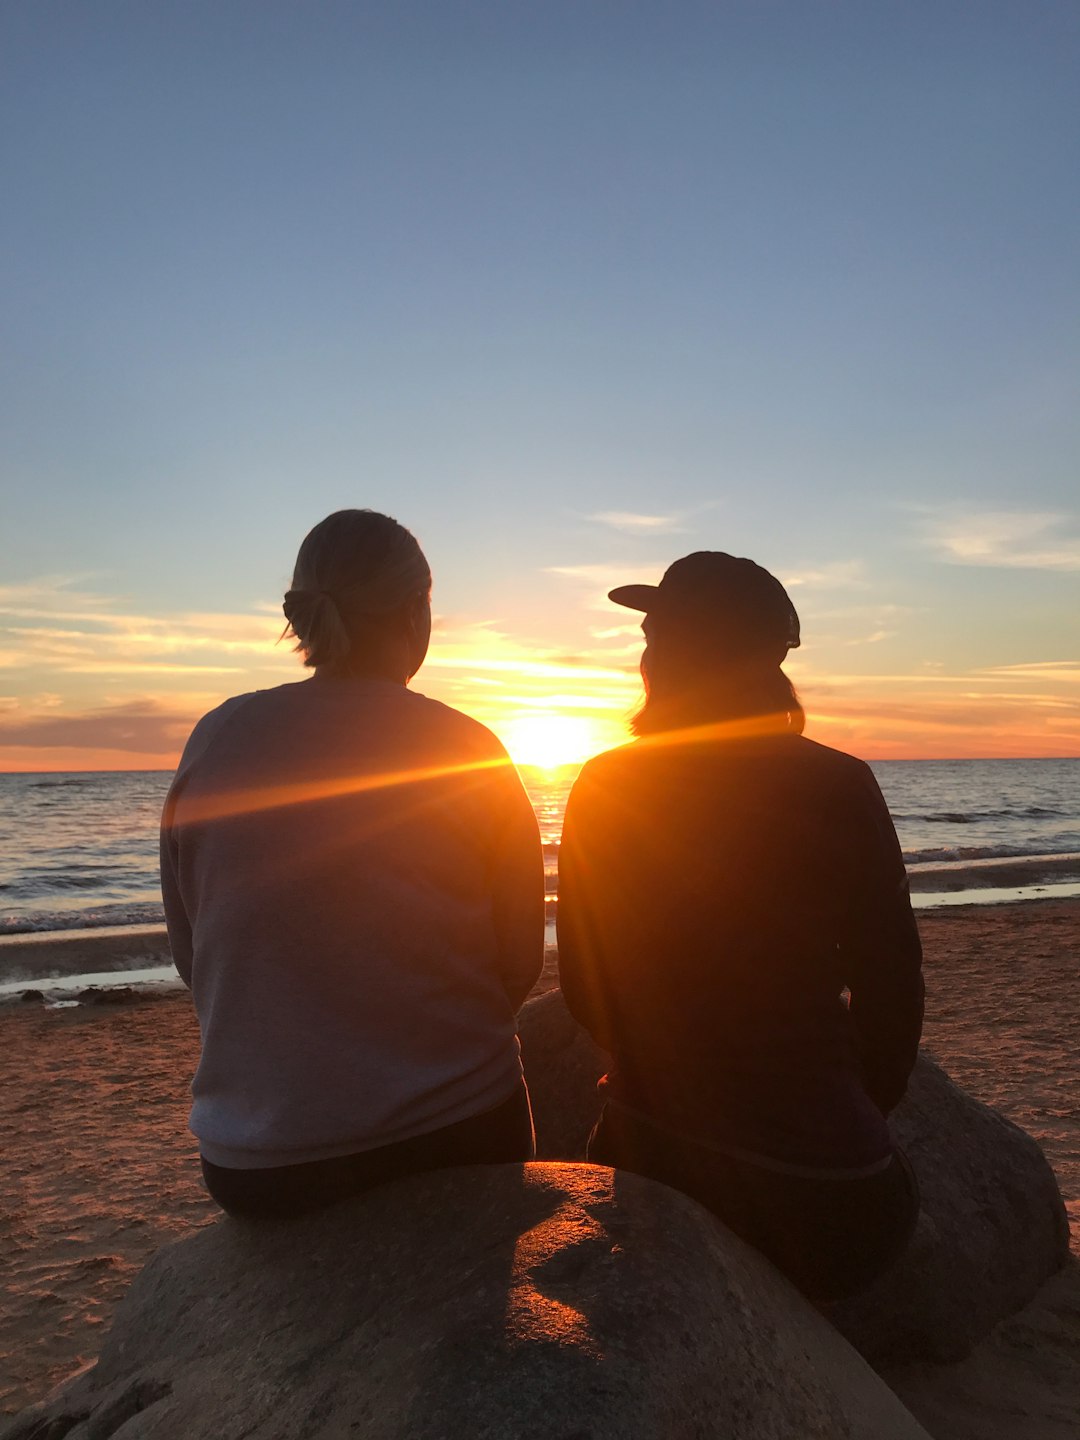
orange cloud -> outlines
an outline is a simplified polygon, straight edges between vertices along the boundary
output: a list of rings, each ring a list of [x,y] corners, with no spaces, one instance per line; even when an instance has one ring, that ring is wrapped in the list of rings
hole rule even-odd
[[[980,688],[968,678],[966,689],[957,680],[941,677],[941,687],[956,686],[957,694],[912,687],[905,693],[889,694],[871,680],[862,682],[862,694],[816,693],[813,684],[805,684],[800,692],[808,713],[807,733],[816,739],[871,759],[986,758],[1032,758],[1080,755],[1080,705],[1055,694],[1021,694]]]
[[[21,708],[0,713],[0,771],[75,769],[148,769],[173,767],[198,714],[169,709],[151,700],[135,700],[80,713],[25,713]]]

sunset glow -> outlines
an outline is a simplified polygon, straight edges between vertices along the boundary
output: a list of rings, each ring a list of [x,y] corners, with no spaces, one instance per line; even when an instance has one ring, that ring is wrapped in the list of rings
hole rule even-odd
[[[432,24],[414,25],[406,7],[327,6],[298,26],[296,6],[265,0],[252,35],[220,7],[141,7],[139,25],[113,25],[71,1],[20,8],[7,40],[9,114],[20,138],[8,169],[9,351],[19,360],[4,396],[5,573],[0,581],[0,771],[172,769],[197,718],[229,697],[305,679],[282,633],[282,601],[300,540],[319,519],[342,507],[372,507],[409,526],[432,565],[434,629],[414,690],[480,720],[522,765],[551,768],[624,743],[640,695],[641,615],[609,602],[613,587],[657,583],[674,559],[705,549],[752,557],[785,585],[801,620],[801,647],[788,658],[812,738],[870,759],[1080,756],[1080,519],[1075,480],[1080,331],[1062,321],[1062,297],[1074,292],[1080,192],[1074,182],[1076,36],[1061,7],[986,7],[975,48],[965,6],[935,7],[934,45],[905,7],[716,6],[643,8],[633,24],[611,28],[595,6],[432,7]]]
[[[522,715],[511,719],[500,730],[512,759],[518,764],[548,770],[571,764],[579,764],[614,743],[594,721],[580,717],[560,714]]]

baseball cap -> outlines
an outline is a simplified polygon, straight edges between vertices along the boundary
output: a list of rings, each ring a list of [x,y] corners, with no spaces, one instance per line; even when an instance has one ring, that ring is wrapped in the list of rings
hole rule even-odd
[[[613,588],[608,597],[614,602],[632,609],[694,625],[720,626],[736,648],[745,650],[782,645],[786,651],[800,646],[800,621],[783,585],[769,572],[751,560],[722,552],[698,551],[675,561],[665,572],[658,585],[633,584]]]

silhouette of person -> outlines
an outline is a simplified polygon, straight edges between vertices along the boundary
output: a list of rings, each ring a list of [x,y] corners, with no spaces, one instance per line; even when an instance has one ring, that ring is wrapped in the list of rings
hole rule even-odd
[[[332,1202],[399,1174],[457,1164],[524,1161],[535,1153],[531,1114],[520,1063],[515,1014],[540,973],[543,953],[543,868],[537,821],[502,744],[475,720],[406,688],[426,656],[431,626],[429,565],[414,537],[393,519],[368,510],[344,510],[328,516],[303,540],[283,610],[313,677],[230,699],[201,719],[189,739],[164,808],[161,842],[162,891],[175,964],[192,992],[203,1041],[190,1112],[209,1192],[230,1214],[288,1215]]]
[[[636,742],[596,757],[583,768],[568,802],[560,856],[558,936],[562,988],[570,1010],[610,1055],[610,1071],[600,1083],[605,1104],[590,1141],[589,1158],[661,1180],[699,1199],[820,1303],[855,1292],[886,1268],[907,1244],[919,1203],[910,1168],[892,1143],[885,1117],[902,1097],[917,1054],[922,1018],[921,951],[898,842],[879,788],[865,763],[802,737],[804,713],[780,662],[800,641],[799,618],[780,582],[753,562],[718,552],[698,552],[674,562],[657,586],[630,585],[611,591],[611,600],[643,612],[645,703],[635,718]]]

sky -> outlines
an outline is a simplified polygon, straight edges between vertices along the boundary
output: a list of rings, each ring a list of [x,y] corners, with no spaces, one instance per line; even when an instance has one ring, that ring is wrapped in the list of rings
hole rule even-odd
[[[1070,0],[914,0],[903,5],[813,0],[648,3],[276,0],[54,0],[0,8],[3,383],[0,387],[0,770],[171,768],[196,717],[228,696],[304,676],[281,632],[281,600],[302,535],[330,510],[361,505],[391,513],[417,534],[434,570],[433,648],[414,686],[491,724],[519,761],[552,762],[622,742],[638,694],[639,622],[605,598],[614,584],[657,580],[672,559],[700,548],[751,556],[785,582],[802,618],[803,644],[788,667],[807,708],[809,736],[871,758],[1080,755],[1080,87],[1080,9]]]

